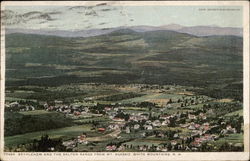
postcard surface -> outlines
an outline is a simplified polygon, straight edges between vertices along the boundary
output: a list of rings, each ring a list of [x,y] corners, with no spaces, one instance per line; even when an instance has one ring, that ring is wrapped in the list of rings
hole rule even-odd
[[[180,2],[176,1],[166,2],[113,2],[41,2],[5,2],[1,4],[1,145],[1,159],[5,161],[20,160],[199,160],[249,160],[249,155],[249,6],[249,2]]]

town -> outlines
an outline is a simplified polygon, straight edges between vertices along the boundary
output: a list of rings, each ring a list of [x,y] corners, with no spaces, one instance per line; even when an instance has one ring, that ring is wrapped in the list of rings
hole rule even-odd
[[[158,85],[133,84],[129,85],[104,85],[110,88],[122,89],[124,93],[114,93],[109,95],[86,97],[81,100],[76,98],[70,102],[58,99],[53,101],[39,101],[35,102],[20,100],[6,102],[5,110],[11,113],[34,114],[41,112],[45,114],[50,113],[56,113],[73,122],[74,126],[82,127],[76,131],[73,130],[73,135],[67,136],[70,131],[64,131],[63,134],[58,133],[54,136],[48,131],[42,132],[45,136],[36,137],[36,142],[29,140],[24,144],[12,146],[8,147],[10,151],[28,151],[31,146],[39,145],[39,137],[53,142],[47,145],[45,151],[59,151],[57,147],[61,147],[65,151],[118,151],[122,152],[141,151],[157,152],[180,151],[241,151],[243,148],[243,141],[242,137],[243,129],[242,103],[228,98],[222,99],[217,99],[194,93],[189,87],[173,85],[164,86]],[[61,140],[54,144],[53,139]],[[88,86],[96,86],[94,83]]]

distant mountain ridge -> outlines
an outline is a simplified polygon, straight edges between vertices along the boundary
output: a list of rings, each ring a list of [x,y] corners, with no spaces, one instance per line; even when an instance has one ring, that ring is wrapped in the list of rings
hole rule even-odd
[[[169,30],[159,30],[143,32],[138,32],[128,28],[116,30],[108,34],[91,37],[63,37],[33,34],[15,33],[6,35],[6,83],[8,88],[24,86],[58,86],[79,83],[96,83],[119,84],[132,84],[136,83],[143,84],[173,84],[188,86],[200,87],[205,89],[203,94],[208,94],[212,96],[227,93],[227,97],[242,100],[242,90],[243,67],[243,38],[236,36],[205,36],[201,37]]]
[[[78,30],[74,31],[64,30],[54,30],[46,29],[48,30],[43,29],[39,30],[40,29],[6,29],[6,34],[17,33],[33,34],[46,35],[65,37],[89,37],[102,35],[111,33],[111,32],[123,29],[129,29],[133,30],[137,32],[146,32],[150,31],[167,30],[190,34],[196,36],[202,36],[223,35],[227,35],[238,36],[242,37],[243,33],[243,29],[241,28],[228,27],[208,26],[195,26],[189,27],[183,26],[176,24],[167,24],[169,25],[159,26],[148,26],[144,25],[140,26],[131,26],[125,27],[125,26],[113,28],[94,29],[84,30]]]

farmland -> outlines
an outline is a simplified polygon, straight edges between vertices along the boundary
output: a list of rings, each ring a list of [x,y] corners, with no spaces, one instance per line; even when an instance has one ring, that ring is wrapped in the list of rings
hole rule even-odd
[[[5,117],[5,151],[93,151],[147,151],[151,152],[184,151],[243,151],[243,83],[242,38],[235,36],[210,36],[198,37],[193,35],[171,31],[158,31],[138,32],[128,29],[121,29],[108,34],[90,37],[60,37],[43,35],[16,33],[6,35],[6,62]]]
[[[41,128],[43,124],[47,124],[43,120],[47,120],[49,124],[61,125],[56,128],[52,126],[45,126],[40,130],[36,128],[30,128],[31,131],[23,132],[23,134],[17,134],[19,129],[12,129],[12,135],[7,133],[5,139],[5,145],[8,150],[21,150],[20,144],[25,145],[26,149],[33,143],[34,139],[39,139],[42,135],[47,135],[52,139],[61,139],[66,146],[68,150],[75,151],[113,151],[112,146],[116,147],[115,151],[142,151],[146,150],[153,151],[163,150],[174,151],[183,150],[182,146],[175,145],[191,144],[186,147],[189,151],[199,151],[199,147],[202,146],[203,142],[197,142],[198,146],[192,146],[195,141],[185,142],[188,138],[191,140],[200,137],[207,136],[214,141],[205,140],[204,143],[209,142],[215,147],[219,146],[223,146],[223,143],[228,142],[238,146],[243,144],[242,129],[236,130],[235,128],[238,121],[242,115],[242,105],[232,101],[228,102],[228,99],[218,100],[207,96],[187,93],[185,89],[190,89],[190,87],[180,86],[152,86],[140,84],[128,85],[106,85],[101,88],[97,88],[102,91],[103,95],[97,92],[98,96],[85,97],[85,99],[74,99],[72,104],[71,102],[58,100],[46,102],[41,106],[41,101],[35,102],[29,101],[17,102],[16,104],[10,103],[8,109],[21,109],[13,113],[13,110],[8,112],[15,116],[14,120],[33,120],[33,124]],[[235,109],[230,113],[226,113],[217,108],[217,106],[232,105]],[[117,95],[122,96],[122,100],[104,102],[99,100],[107,97],[110,99],[117,98]],[[53,119],[45,119],[53,116],[53,118],[59,117],[61,121],[66,120],[67,124],[63,125]],[[220,113],[220,116],[226,115],[224,119],[214,119],[214,113]],[[137,91],[137,95],[130,95],[136,97],[127,99],[127,95]],[[29,109],[31,102],[34,106],[41,107],[38,109]],[[88,87],[97,90],[95,87],[101,85],[89,84]],[[120,94],[115,93],[106,95],[106,91],[116,91]],[[235,125],[227,125],[232,122],[231,118],[234,118]],[[11,115],[9,113],[5,120],[10,120]],[[159,99],[165,103],[154,101]],[[235,132],[226,132],[231,130],[235,130]],[[224,121],[226,125],[220,124]],[[206,127],[208,122],[210,122],[208,127]],[[207,109],[208,104],[211,108]],[[79,139],[84,136],[83,140]],[[222,131],[225,132],[222,136]]]

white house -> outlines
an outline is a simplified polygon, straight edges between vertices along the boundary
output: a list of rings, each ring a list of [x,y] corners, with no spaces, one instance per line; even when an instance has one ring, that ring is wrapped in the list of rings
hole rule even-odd
[[[144,125],[144,128],[147,130],[152,130],[154,128],[150,125]]]

